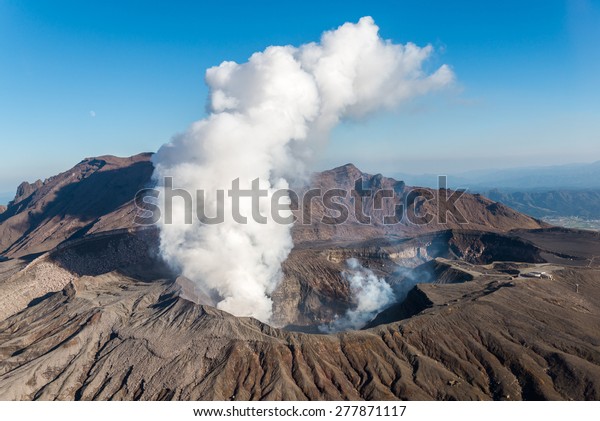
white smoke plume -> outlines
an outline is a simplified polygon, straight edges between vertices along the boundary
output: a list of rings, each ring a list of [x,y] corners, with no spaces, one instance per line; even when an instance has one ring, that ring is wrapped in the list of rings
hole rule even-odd
[[[417,284],[424,284],[436,282],[436,277],[432,271],[428,269],[412,269],[405,267],[397,266],[393,274],[394,278],[400,278],[400,281],[394,282],[393,288],[396,299],[396,302],[400,303],[406,300],[409,293]]]
[[[363,267],[358,260],[354,258],[349,258],[346,263],[348,267],[348,271],[341,274],[348,281],[353,298],[356,302],[354,307],[348,310],[345,315],[336,319],[329,324],[320,326],[321,331],[329,333],[362,328],[376,316],[380,312],[395,302],[397,298],[394,291],[390,285],[382,278],[377,277],[371,270]]]
[[[206,71],[206,82],[210,88],[209,115],[191,126],[186,133],[175,137],[155,154],[155,178],[160,186],[166,176],[172,176],[174,187],[194,192],[202,188],[206,194],[205,206],[210,217],[216,213],[217,189],[230,189],[232,181],[239,178],[241,189],[249,188],[252,180],[259,178],[261,186],[269,190],[269,196],[276,190],[288,187],[288,181],[301,178],[307,173],[311,150],[341,119],[361,117],[382,108],[392,107],[413,97],[444,87],[453,81],[453,73],[445,64],[429,75],[423,69],[423,63],[432,53],[431,45],[421,48],[411,43],[400,45],[381,39],[372,18],[364,17],[357,23],[347,23],[332,31],[325,32],[319,42],[299,46],[273,46],[252,55],[246,63],[225,62]],[[249,201],[241,203],[241,213],[248,217],[248,224],[238,224],[231,216],[231,203],[225,193],[225,223],[206,226],[195,219],[193,224],[184,224],[182,204],[175,199],[173,224],[160,222],[162,255],[171,265],[196,284],[199,291],[213,298],[218,308],[240,316],[252,316],[268,322],[272,311],[271,295],[281,278],[280,266],[293,246],[289,225],[280,225],[271,220],[269,197],[261,201],[261,213],[269,219],[265,225],[252,221]]]

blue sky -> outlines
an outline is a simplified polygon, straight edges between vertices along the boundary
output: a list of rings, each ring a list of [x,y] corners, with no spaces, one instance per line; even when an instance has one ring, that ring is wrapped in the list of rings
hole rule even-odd
[[[600,161],[600,0],[551,1],[368,1],[294,2],[274,1],[184,2],[118,1],[88,2],[52,0],[0,0],[0,192],[12,192],[20,181],[48,177],[73,166],[84,157],[108,154],[124,156],[155,149],[204,115],[207,92],[203,79],[205,69],[226,60],[244,61],[253,53],[269,45],[300,44],[318,40],[321,32],[370,14],[379,26],[382,37],[398,42],[431,43],[437,50],[429,65],[449,64],[457,75],[457,85],[442,94],[416,100],[396,110],[356,123],[346,123],[335,130],[318,166],[324,168],[351,162],[370,172],[452,173],[472,169]]]

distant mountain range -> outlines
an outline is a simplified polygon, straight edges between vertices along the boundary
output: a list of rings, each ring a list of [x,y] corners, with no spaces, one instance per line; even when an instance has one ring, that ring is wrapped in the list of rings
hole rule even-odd
[[[451,188],[465,187],[472,190],[481,191],[496,189],[520,191],[529,190],[539,190],[543,191],[558,190],[600,189],[600,161],[588,164],[572,164],[556,166],[540,166],[519,168],[480,170],[465,172],[447,176]],[[438,174],[423,174],[419,175],[403,173],[395,173],[393,176],[404,181],[408,184],[429,187],[436,187]]]
[[[600,219],[600,161],[589,164],[574,164],[555,166],[471,171],[448,176],[448,187],[453,188],[466,188],[473,193],[480,193],[519,211],[538,218],[549,217],[577,217],[589,219]],[[438,176],[433,174],[414,175],[412,174],[398,173],[394,176],[410,185],[433,187],[437,186]]]
[[[600,219],[600,189],[596,190],[588,190],[562,189],[543,191],[510,191],[498,189],[481,192],[486,196],[495,201],[500,202],[518,211],[537,218],[556,217],[578,217],[586,219]]]

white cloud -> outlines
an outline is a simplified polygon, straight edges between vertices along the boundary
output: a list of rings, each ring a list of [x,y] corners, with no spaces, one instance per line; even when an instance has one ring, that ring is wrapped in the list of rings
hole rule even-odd
[[[209,104],[211,115],[193,124],[189,130],[162,147],[155,157],[155,178],[160,181],[165,175],[174,177],[175,186],[192,192],[203,188],[207,193],[206,208],[215,211],[216,189],[228,189],[235,178],[240,178],[241,188],[249,188],[251,180],[258,177],[271,194],[275,189],[288,187],[288,180],[299,178],[306,174],[315,143],[325,138],[340,119],[362,117],[381,108],[392,107],[415,96],[447,86],[455,76],[446,65],[427,75],[421,67],[432,51],[431,45],[422,48],[412,44],[400,45],[381,39],[372,18],[366,16],[357,23],[347,23],[335,30],[324,33],[320,42],[299,46],[273,46],[252,55],[246,63],[225,62],[206,71],[206,81],[211,91]],[[165,259],[197,284],[199,289],[217,297],[218,307],[239,316],[252,316],[268,322],[272,309],[270,295],[281,279],[280,265],[287,257],[293,245],[289,226],[276,224],[271,219],[264,225],[251,222],[244,226],[232,220],[230,201],[225,201],[225,223],[218,225],[184,224],[180,220],[173,225],[161,225],[161,247]],[[268,198],[262,205],[263,215],[269,215]],[[242,203],[242,213],[250,214],[250,203]]]

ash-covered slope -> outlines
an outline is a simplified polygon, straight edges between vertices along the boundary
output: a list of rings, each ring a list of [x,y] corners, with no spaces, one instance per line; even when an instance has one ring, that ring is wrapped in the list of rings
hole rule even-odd
[[[209,307],[197,305],[178,296],[179,285],[162,281],[144,282],[116,273],[80,277],[66,285],[64,290],[45,297],[0,323],[0,399],[185,399],[245,400],[250,399],[477,399],[600,399],[600,285],[596,269],[565,270],[556,272],[554,281],[481,277],[462,284],[421,285],[415,289],[423,304],[416,316],[369,330],[330,335],[309,335],[276,330],[253,319],[237,318]],[[579,294],[572,286],[579,283]]]
[[[102,262],[107,267],[123,270],[128,261],[144,253],[156,258],[158,247],[156,235],[130,236],[124,240],[120,239],[124,232],[139,230],[133,223],[136,210],[132,199],[138,190],[149,185],[152,172],[151,154],[141,154],[129,158],[103,157],[85,159],[69,171],[33,184],[23,183],[6,212],[0,215],[0,257],[16,259],[26,257],[23,261],[13,260],[10,267],[18,267],[23,270],[2,279],[4,293],[0,298],[0,316],[13,314],[35,298],[60,289],[71,279],[71,275],[94,275],[107,272],[99,270],[95,262]],[[296,224],[293,231],[296,247],[283,267],[285,278],[273,294],[275,310],[274,322],[280,326],[292,326],[301,330],[312,329],[344,312],[352,303],[347,282],[341,276],[347,258],[358,256],[381,276],[389,275],[396,264],[414,266],[436,257],[449,255],[448,245],[453,243],[445,233],[449,227],[504,232],[514,228],[541,228],[539,222],[478,196],[464,195],[457,204],[458,209],[473,222],[459,224],[449,216],[447,224],[432,223],[425,226],[416,226],[406,221],[393,225],[382,225],[383,214],[392,215],[398,200],[403,200],[409,190],[402,182],[376,175],[364,174],[351,164],[314,175],[312,185],[323,192],[336,188],[349,193],[343,202],[350,211],[350,219],[342,225],[332,226],[321,222],[326,210],[319,199],[303,204],[296,214],[300,217],[304,212],[303,206],[310,206],[313,217],[311,225]],[[363,207],[366,214],[373,217],[373,223],[367,225],[358,222],[353,214],[350,193],[358,179],[363,179],[363,187],[371,189],[390,189],[396,193],[396,200],[385,200],[383,210],[374,209],[372,197],[367,199]],[[56,249],[60,249],[44,259],[44,265],[33,268],[26,265],[37,255]],[[454,247],[458,257],[475,253],[464,241]],[[382,251],[380,247],[391,238],[401,239],[401,244]],[[494,250],[498,245],[478,239],[479,250]],[[441,234],[412,241],[429,232]],[[428,205],[434,215],[437,211],[434,201]],[[92,251],[103,248],[108,251],[97,254]],[[364,243],[366,239],[373,239],[371,244]],[[112,238],[103,242],[102,237]]]
[[[273,294],[275,324],[294,330],[313,332],[347,310],[353,302],[347,283],[341,275],[347,258],[358,258],[364,266],[393,283],[403,279],[395,270],[401,266],[419,279],[439,284],[418,285],[409,292],[408,299],[373,321],[371,329],[330,335],[304,334],[272,328],[252,319],[238,318],[192,301],[201,301],[189,294],[190,284],[160,263],[156,229],[141,230],[133,226],[133,194],[148,183],[152,169],[148,154],[126,159],[107,157],[82,162],[73,170],[33,186],[22,186],[19,196],[0,217],[5,251],[0,263],[0,399],[599,399],[600,382],[599,263],[600,241],[597,234],[544,228],[539,222],[478,196],[464,195],[464,210],[475,222],[458,226],[453,223],[418,226],[403,223],[390,227],[375,224],[368,226],[352,221],[335,229],[320,223],[294,229],[296,246],[283,267],[284,279]],[[407,187],[393,179],[364,175],[350,165],[316,175],[314,186],[352,189],[355,179],[363,175],[366,184],[389,186],[403,195]],[[553,280],[513,277],[514,260],[531,265],[554,264]],[[324,212],[321,203],[315,202],[313,212]]]

